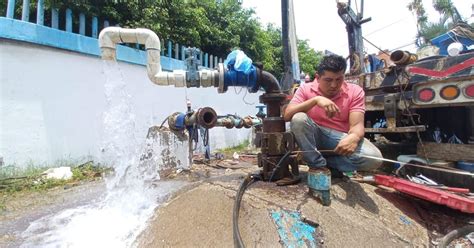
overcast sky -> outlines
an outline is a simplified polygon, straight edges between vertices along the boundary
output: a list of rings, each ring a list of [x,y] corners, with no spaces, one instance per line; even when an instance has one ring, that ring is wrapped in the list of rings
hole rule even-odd
[[[371,17],[373,21],[363,24],[363,36],[371,42],[383,49],[387,49],[391,50],[402,46],[404,50],[415,51],[415,45],[405,46],[414,42],[416,35],[416,19],[412,13],[406,7],[410,1],[408,0],[365,0],[364,13],[364,18]],[[299,39],[308,39],[311,47],[320,51],[328,50],[344,56],[348,55],[347,35],[344,24],[337,13],[336,0],[293,0],[295,14],[297,35]],[[269,23],[273,23],[281,27],[281,0],[243,0],[243,7],[248,8],[254,8],[257,16],[263,24]],[[474,0],[451,0],[464,18],[469,18],[472,13],[471,5],[474,3]],[[423,0],[424,5],[430,20],[436,20],[440,17],[432,7],[432,0]],[[379,50],[365,42],[365,48],[370,53],[375,53]],[[354,0],[351,7],[355,10]],[[356,1],[360,4],[360,0]]]

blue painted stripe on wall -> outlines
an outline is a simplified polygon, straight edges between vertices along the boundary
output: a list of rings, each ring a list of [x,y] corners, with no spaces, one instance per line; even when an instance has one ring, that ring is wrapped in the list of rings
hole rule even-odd
[[[100,56],[100,50],[98,46],[98,40],[94,38],[89,37],[43,26],[4,17],[0,17],[0,38],[4,38],[58,48],[96,56]],[[124,46],[117,46],[117,60],[140,65],[146,65],[146,55],[144,51],[139,50]],[[185,63],[182,61],[165,57],[161,57],[161,63],[163,70],[169,71],[177,69],[185,69]]]

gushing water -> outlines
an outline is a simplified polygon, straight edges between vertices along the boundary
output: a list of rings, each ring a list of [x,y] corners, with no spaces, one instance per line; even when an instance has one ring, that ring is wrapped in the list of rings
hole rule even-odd
[[[132,247],[136,238],[146,226],[147,221],[152,215],[155,208],[174,190],[178,189],[183,183],[171,182],[156,182],[159,178],[159,165],[155,163],[144,163],[139,160],[145,148],[145,142],[140,143],[136,136],[135,120],[132,109],[131,98],[127,93],[125,84],[119,67],[116,62],[104,61],[104,70],[106,78],[105,91],[107,102],[107,109],[103,116],[103,137],[102,162],[114,167],[114,176],[107,179],[107,193],[101,198],[87,205],[72,209],[68,209],[53,215],[44,217],[32,223],[22,235],[25,241],[21,247]]]

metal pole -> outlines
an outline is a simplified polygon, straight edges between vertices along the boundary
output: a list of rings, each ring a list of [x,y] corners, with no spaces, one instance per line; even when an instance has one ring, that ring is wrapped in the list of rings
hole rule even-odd
[[[38,0],[37,7],[37,14],[36,23],[39,25],[44,25],[44,0]]]
[[[15,2],[15,0],[8,0],[7,6],[7,10],[6,17],[12,19],[14,18]]]
[[[22,13],[22,19],[20,20],[27,22],[29,21],[29,0],[23,0]]]

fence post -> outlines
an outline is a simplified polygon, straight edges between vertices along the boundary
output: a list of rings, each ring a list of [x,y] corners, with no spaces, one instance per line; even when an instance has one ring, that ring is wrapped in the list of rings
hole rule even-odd
[[[216,57],[218,56],[214,57],[214,67],[217,67],[218,63],[218,57]]]
[[[204,54],[201,50],[200,54],[200,58],[199,56],[200,61],[200,65],[203,66],[204,64],[203,56],[204,58]]]
[[[93,18],[92,16],[92,37],[94,38],[98,38],[98,18],[94,16]]]
[[[172,43],[169,39],[168,44],[167,51],[169,59],[170,58],[172,58]]]
[[[204,65],[205,67],[209,67],[208,64],[208,53],[205,53],[204,58]]]
[[[59,28],[59,14],[57,9],[53,8],[52,7],[52,11],[51,15],[52,13],[51,27],[57,29]]]
[[[44,0],[38,0],[37,5],[37,13],[36,24],[40,25],[44,25]]]
[[[110,25],[108,20],[104,20],[104,28],[109,27],[109,25]]]
[[[22,11],[22,16],[21,20],[24,21],[28,22],[29,20],[29,0],[23,0]]]
[[[214,56],[212,55],[210,55],[209,60],[209,66],[210,68],[214,68],[213,64],[214,62]]]
[[[181,60],[184,61],[185,59],[185,46],[181,46]]]
[[[71,33],[73,32],[72,27],[73,26],[72,19],[73,18],[72,15],[72,10],[70,9],[66,9],[66,32],[71,32]]]
[[[174,58],[178,60],[179,60],[179,44],[177,43],[176,42],[175,47]]]
[[[79,16],[79,34],[84,35],[85,35],[85,15],[84,13],[80,13]]]
[[[9,18],[13,19],[14,17],[15,4],[15,0],[8,0],[7,6],[7,10],[6,17]]]

